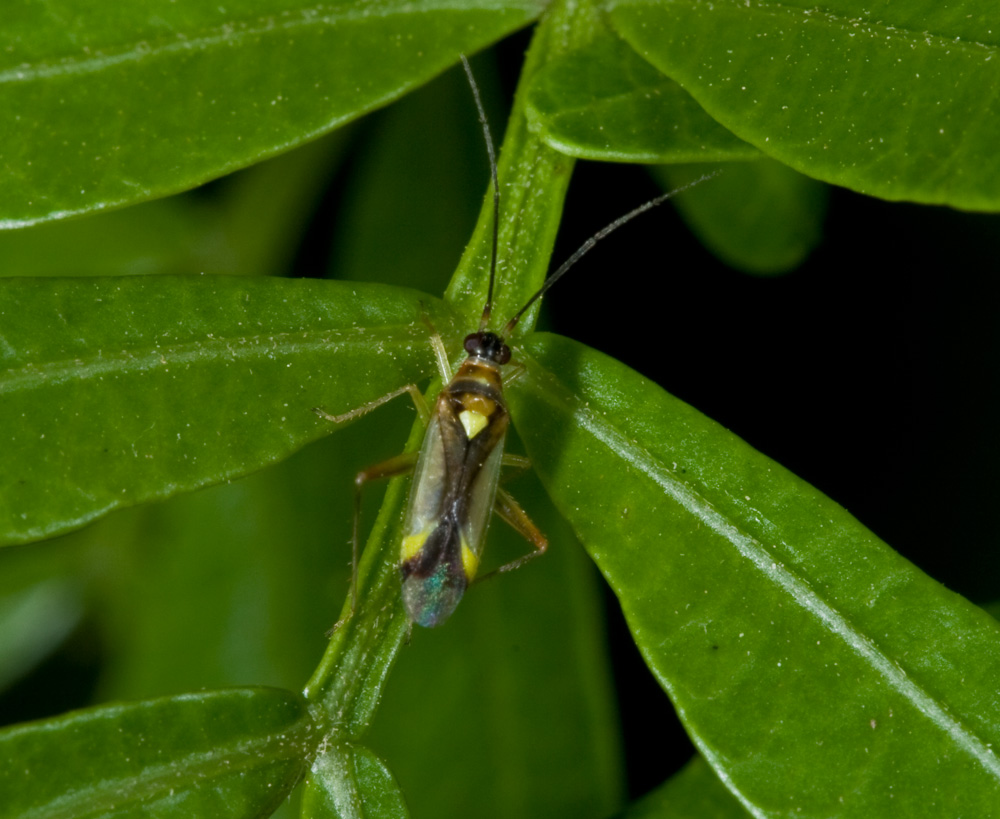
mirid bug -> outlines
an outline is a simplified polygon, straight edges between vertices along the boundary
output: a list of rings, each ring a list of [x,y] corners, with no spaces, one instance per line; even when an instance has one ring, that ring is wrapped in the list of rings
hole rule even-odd
[[[500,196],[494,146],[478,89],[467,59],[462,56],[487,146],[493,191],[492,245],[487,296],[478,329],[464,338],[467,357],[453,376],[440,337],[431,336],[444,385],[429,413],[416,385],[408,385],[349,413],[334,416],[314,407],[319,416],[337,424],[367,412],[405,392],[410,393],[427,426],[420,452],[397,456],[358,473],[355,480],[355,499],[352,541],[352,612],[356,609],[359,519],[361,491],[367,481],[414,472],[400,546],[400,569],[403,605],[412,621],[426,627],[438,626],[449,617],[477,575],[491,512],[495,511],[535,547],[533,551],[494,570],[491,574],[510,571],[547,551],[547,540],[511,495],[498,486],[509,416],[504,398],[502,368],[512,360],[507,340],[526,311],[597,242],[627,222],[686,188],[663,194],[620,217],[587,240],[497,332],[489,330],[496,274]]]

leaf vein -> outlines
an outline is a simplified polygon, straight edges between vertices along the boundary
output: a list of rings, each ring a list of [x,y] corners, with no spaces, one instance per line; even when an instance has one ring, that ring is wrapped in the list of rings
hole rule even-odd
[[[223,360],[231,362],[271,359],[309,352],[368,347],[386,341],[403,344],[426,340],[426,331],[416,325],[376,328],[364,328],[327,332],[318,335],[310,332],[280,333],[220,339],[202,339],[182,343],[133,349],[111,354],[99,351],[89,356],[54,360],[40,365],[32,363],[0,373],[0,395],[9,395],[19,391],[55,386],[72,381],[78,382],[114,375],[143,373],[158,369]]]
[[[147,40],[140,40],[115,49],[82,57],[74,55],[55,62],[24,63],[0,72],[0,84],[14,84],[73,75],[96,73],[120,64],[137,63],[150,58],[202,51],[219,46],[231,47],[235,43],[256,38],[275,31],[286,31],[314,27],[335,27],[341,24],[398,16],[422,15],[436,11],[469,11],[468,0],[432,0],[428,2],[390,2],[357,4],[341,9],[325,5],[261,17],[245,22],[235,21],[211,28],[194,38],[178,32],[173,40],[152,44]],[[534,0],[496,0],[477,3],[474,10],[517,11],[534,14],[539,12],[540,4]]]

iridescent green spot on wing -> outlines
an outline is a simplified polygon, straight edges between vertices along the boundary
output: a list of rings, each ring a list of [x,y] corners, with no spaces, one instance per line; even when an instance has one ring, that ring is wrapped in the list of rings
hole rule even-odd
[[[468,584],[464,573],[453,570],[453,565],[443,560],[435,566],[433,572],[425,576],[410,575],[403,580],[402,593],[404,605],[411,619],[420,626],[433,627],[445,621],[454,611],[461,599]]]

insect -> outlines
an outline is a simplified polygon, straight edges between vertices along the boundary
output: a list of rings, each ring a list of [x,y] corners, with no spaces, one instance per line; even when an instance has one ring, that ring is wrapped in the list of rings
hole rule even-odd
[[[337,424],[362,414],[408,391],[427,422],[421,451],[397,456],[358,473],[355,480],[355,500],[352,545],[352,613],[357,604],[358,527],[362,486],[369,481],[414,472],[403,530],[399,563],[404,607],[413,622],[428,627],[440,625],[452,614],[469,585],[476,580],[491,512],[495,511],[534,547],[531,552],[494,570],[490,575],[510,571],[545,552],[549,543],[511,494],[498,486],[509,416],[503,393],[503,367],[512,360],[508,340],[524,313],[597,242],[633,218],[658,205],[685,188],[663,194],[620,217],[585,242],[542,286],[498,332],[489,329],[496,273],[500,198],[494,146],[479,93],[467,59],[461,56],[483,130],[490,165],[493,194],[493,230],[488,292],[478,329],[464,338],[465,360],[452,376],[440,336],[431,337],[445,384],[429,413],[416,385],[408,385],[344,415],[331,415],[316,407],[314,413]],[[525,466],[525,459],[509,458]]]

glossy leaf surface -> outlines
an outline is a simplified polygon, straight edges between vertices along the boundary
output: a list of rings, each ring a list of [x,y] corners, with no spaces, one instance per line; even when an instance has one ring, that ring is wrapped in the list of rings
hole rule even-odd
[[[1000,84],[1000,35],[994,23],[994,6],[987,0],[959,3],[834,1],[817,8],[813,2],[732,1],[706,3],[697,1],[613,0],[610,17],[617,30],[638,52],[687,90],[720,123],[765,152],[809,176],[881,197],[988,210],[1000,207],[1000,157],[995,149],[1000,113],[983,101],[993,98]]]
[[[0,731],[0,816],[45,819],[85,816],[106,819],[145,816],[167,819],[200,816],[231,819],[269,815],[302,774],[303,760],[318,739],[302,698],[280,689],[236,689],[102,707]]]
[[[3,324],[0,358],[0,428],[10,430],[0,502],[0,542],[27,541],[73,528],[110,509],[170,495],[250,472],[329,432],[331,426],[309,410],[315,406],[333,413],[354,409],[434,370],[422,316],[425,308],[447,336],[449,316],[428,297],[400,289],[330,282],[158,277],[150,278],[71,280],[8,280],[0,283],[0,318]]]
[[[624,162],[710,162],[757,158],[759,151],[717,123],[684,89],[651,65],[614,34],[604,29],[587,45],[560,58],[549,61],[532,83],[526,108],[531,126],[550,146],[577,158]]]
[[[320,6],[295,0],[235,0],[222,5],[186,0],[167,4],[142,2],[88,9],[71,0],[44,3],[20,3],[0,31],[0,164],[9,174],[0,197],[0,225],[9,227],[141,201],[185,189],[301,143],[405,93],[456,62],[458,53],[471,53],[529,22],[543,7],[538,1],[409,3],[402,0],[344,0]]]
[[[636,642],[702,752],[745,803],[770,816],[794,809],[801,815],[989,815],[1000,799],[1000,767],[991,749],[1000,739],[1000,712],[993,694],[1000,669],[1000,626],[984,612],[931,579],[888,548],[843,509],[688,406],[621,365],[578,344],[556,336],[536,335],[529,340],[529,375],[510,392],[518,428],[550,494],[578,532],[620,600]]]

